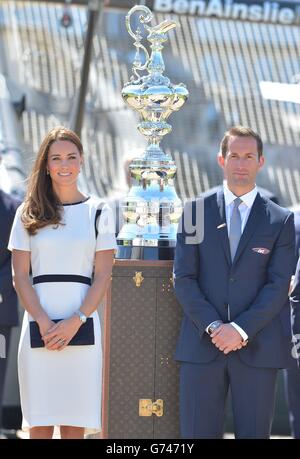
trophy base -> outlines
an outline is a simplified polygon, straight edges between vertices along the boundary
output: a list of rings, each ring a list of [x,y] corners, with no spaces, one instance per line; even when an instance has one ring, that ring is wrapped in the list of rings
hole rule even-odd
[[[134,246],[130,246],[118,245],[117,252],[115,256],[116,259],[147,260],[174,260],[175,247],[156,247]]]

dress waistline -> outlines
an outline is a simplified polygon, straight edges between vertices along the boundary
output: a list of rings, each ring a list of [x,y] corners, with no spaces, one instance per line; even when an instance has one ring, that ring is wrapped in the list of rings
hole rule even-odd
[[[46,275],[41,275],[33,277],[33,285],[40,283],[53,282],[68,282],[81,283],[89,285],[91,285],[91,278],[79,275],[75,275],[71,274],[72,275],[64,274],[50,274]]]

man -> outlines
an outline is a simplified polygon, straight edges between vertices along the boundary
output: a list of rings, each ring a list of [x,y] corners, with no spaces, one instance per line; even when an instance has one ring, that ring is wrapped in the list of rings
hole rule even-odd
[[[0,220],[1,224],[0,237],[0,436],[3,423],[3,404],[4,386],[11,333],[11,328],[18,325],[18,317],[17,296],[12,284],[11,265],[11,252],[7,250],[8,242],[12,224],[14,219],[15,212],[20,203],[17,199],[6,193],[0,190]]]
[[[291,362],[289,366],[284,372],[284,376],[285,390],[289,413],[289,418],[292,436],[296,439],[300,439],[300,371],[296,359],[291,359]],[[294,219],[296,235],[296,245],[295,270],[296,268],[297,262],[300,255],[300,210],[294,212]],[[294,333],[300,333],[299,329]],[[295,297],[295,292],[291,294]],[[291,305],[293,308],[293,301]]]
[[[257,193],[255,182],[257,174],[264,164],[262,139],[250,128],[236,126],[227,131],[222,141],[218,161],[227,179],[227,187],[204,199],[204,231],[203,241],[197,233],[199,226],[191,230],[190,214],[197,220],[196,210],[201,211],[201,201],[186,206],[182,221],[182,230],[178,234],[174,265],[175,291],[184,311],[183,319],[175,359],[181,362],[180,379],[180,405],[181,433],[183,438],[221,438],[223,433],[224,409],[229,385],[231,389],[236,438],[269,438],[274,405],[277,369],[285,366],[289,352],[286,338],[283,333],[280,314],[287,301],[288,290],[293,269],[294,243],[295,236],[293,214]]]
[[[300,254],[300,210],[296,210],[298,211],[294,212],[295,225],[296,237],[296,255],[297,259],[299,258]]]

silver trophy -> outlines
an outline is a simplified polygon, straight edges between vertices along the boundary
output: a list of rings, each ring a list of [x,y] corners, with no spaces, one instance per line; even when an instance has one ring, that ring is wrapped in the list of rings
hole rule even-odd
[[[145,6],[134,6],[128,13],[126,17],[126,26],[129,33],[133,38],[136,52],[132,70],[133,74],[130,81],[124,85],[122,96],[126,103],[140,114],[141,121],[138,125],[138,131],[148,139],[148,145],[142,156],[134,159],[129,166],[132,183],[131,189],[122,206],[123,217],[125,222],[118,236],[118,249],[117,258],[130,259],[173,259],[178,222],[182,212],[182,204],[176,193],[173,182],[177,168],[172,158],[161,149],[160,145],[161,139],[173,129],[167,122],[169,116],[175,111],[180,109],[188,98],[188,91],[182,83],[176,85],[171,83],[169,78],[163,75],[165,68],[162,53],[163,45],[167,40],[167,32],[176,27],[176,23],[170,20],[166,20],[155,26],[151,27],[147,25],[153,18],[152,12]],[[139,19],[140,24],[135,33],[131,30],[131,16],[137,12],[141,12]],[[146,32],[151,50],[150,56],[145,46],[141,43],[142,39],[141,25]],[[142,61],[141,53],[145,54]]]

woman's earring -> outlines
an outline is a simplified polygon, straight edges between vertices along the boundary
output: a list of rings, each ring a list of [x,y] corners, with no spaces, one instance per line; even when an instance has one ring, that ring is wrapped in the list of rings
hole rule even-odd
[[[48,168],[46,173],[47,173],[48,176],[50,174]]]

